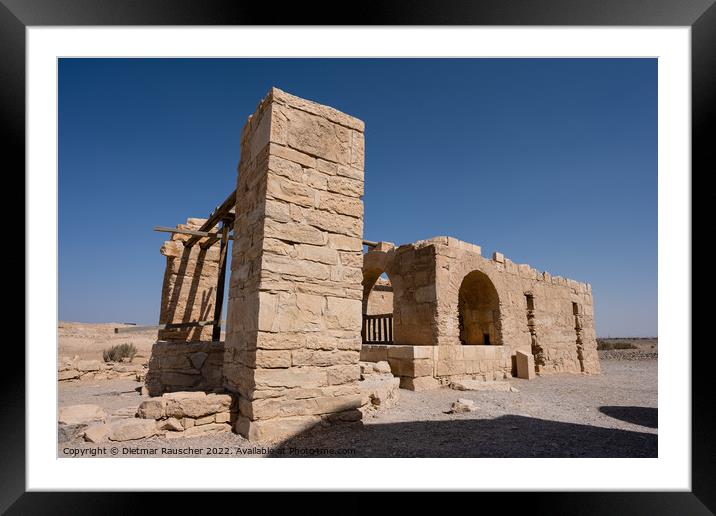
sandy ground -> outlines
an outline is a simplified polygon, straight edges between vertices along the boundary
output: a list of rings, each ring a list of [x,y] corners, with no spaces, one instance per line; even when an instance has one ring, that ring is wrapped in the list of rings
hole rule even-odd
[[[149,356],[151,351],[151,347],[156,340],[157,330],[144,330],[140,332],[122,333],[114,333],[114,328],[132,328],[132,325],[117,323],[108,323],[96,324],[69,322],[61,321],[58,326],[59,348],[58,356],[67,356],[71,357],[78,355],[84,360],[102,359],[102,351],[114,345],[125,343],[133,343],[137,349],[138,355]]]
[[[401,390],[401,399],[396,407],[366,418],[363,423],[316,428],[283,443],[253,443],[235,434],[173,439],[154,438],[137,441],[96,445],[86,443],[61,445],[58,455],[111,456],[140,457],[154,456],[281,457],[311,456],[370,457],[657,457],[657,359],[618,360],[605,358],[602,362],[602,374],[593,376],[571,375],[540,377],[530,381],[515,379],[509,381],[520,392],[461,392],[448,389],[420,392]],[[141,384],[130,380],[105,381],[63,384],[59,388],[60,405],[87,403],[100,405],[110,414],[135,409],[142,399],[136,388]],[[445,414],[456,398],[474,399],[478,408],[474,413]]]
[[[133,343],[137,349],[137,355],[149,357],[152,345],[157,341],[157,329],[142,329],[138,326],[122,323],[82,323],[61,321],[58,326],[59,356],[67,356],[72,357],[78,354],[82,360],[102,359],[103,350],[122,343]],[[121,328],[119,333],[114,332],[114,328]]]

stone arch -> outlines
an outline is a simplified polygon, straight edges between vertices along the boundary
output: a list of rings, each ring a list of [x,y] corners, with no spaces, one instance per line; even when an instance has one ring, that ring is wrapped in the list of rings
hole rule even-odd
[[[380,268],[363,269],[363,293],[362,314],[369,314],[369,301],[371,296],[374,292],[374,288],[384,283],[382,276],[387,277],[387,281],[391,288],[391,295],[392,293],[392,282],[388,273],[388,272]],[[393,313],[392,302],[391,300],[391,307],[389,311],[384,313]],[[392,294],[391,296],[390,295],[392,301]]]
[[[503,345],[502,336],[500,305],[500,299],[497,289],[488,275],[479,270],[474,270],[463,277],[458,292],[458,307],[456,316],[458,320],[459,339],[462,345]]]
[[[362,270],[363,276],[362,284],[363,288],[363,294],[362,313],[366,315],[367,311],[369,297],[374,287],[379,281],[382,275],[386,276],[394,292],[395,292],[396,284],[393,278],[393,273],[392,269],[393,261],[393,252],[373,251],[369,251],[363,255],[363,266]],[[392,307],[390,312],[393,312]]]
[[[371,250],[363,255],[363,280],[362,315],[363,319],[362,334],[364,343],[393,343],[399,330],[394,316],[398,310],[397,303],[401,294],[400,285],[400,274],[394,271],[394,253],[392,249],[387,251],[377,250]]]
[[[393,285],[390,276],[386,271],[372,270],[364,273],[363,310],[363,314],[369,315],[384,314],[392,314],[394,310],[394,294]]]

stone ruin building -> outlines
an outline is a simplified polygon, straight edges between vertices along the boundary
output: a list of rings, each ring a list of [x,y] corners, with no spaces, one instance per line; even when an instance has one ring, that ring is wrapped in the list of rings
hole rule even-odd
[[[174,228],[157,228],[173,234],[160,250],[166,258],[158,339],[153,349],[145,385],[152,397],[179,390],[231,393],[233,429],[250,439],[289,437],[321,422],[360,420],[359,361],[387,361],[401,388],[416,390],[437,388],[456,378],[489,380],[561,373],[599,373],[591,286],[515,263],[499,253],[483,258],[480,247],[445,235],[404,245],[363,241],[364,122],[336,110],[286,93],[274,87],[249,118],[241,134],[237,189],[206,219],[190,219]],[[230,267],[225,339],[221,341],[221,318],[227,262]]]

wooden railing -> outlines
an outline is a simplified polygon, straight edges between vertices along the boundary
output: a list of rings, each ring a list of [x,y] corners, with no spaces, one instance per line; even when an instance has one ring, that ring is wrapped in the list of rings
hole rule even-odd
[[[373,343],[392,344],[393,340],[393,313],[389,314],[381,314],[369,315],[363,314],[362,335],[362,339],[363,343]]]

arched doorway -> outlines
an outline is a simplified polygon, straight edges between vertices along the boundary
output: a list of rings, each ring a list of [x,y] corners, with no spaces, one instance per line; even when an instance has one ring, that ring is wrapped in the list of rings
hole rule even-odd
[[[363,320],[362,335],[364,343],[393,343],[393,326],[394,296],[393,287],[390,279],[385,272],[379,269],[363,270]]]
[[[473,271],[465,276],[461,284],[458,295],[458,322],[460,342],[465,345],[502,345],[502,339],[500,321],[499,299],[497,291],[488,276],[480,271]]]

